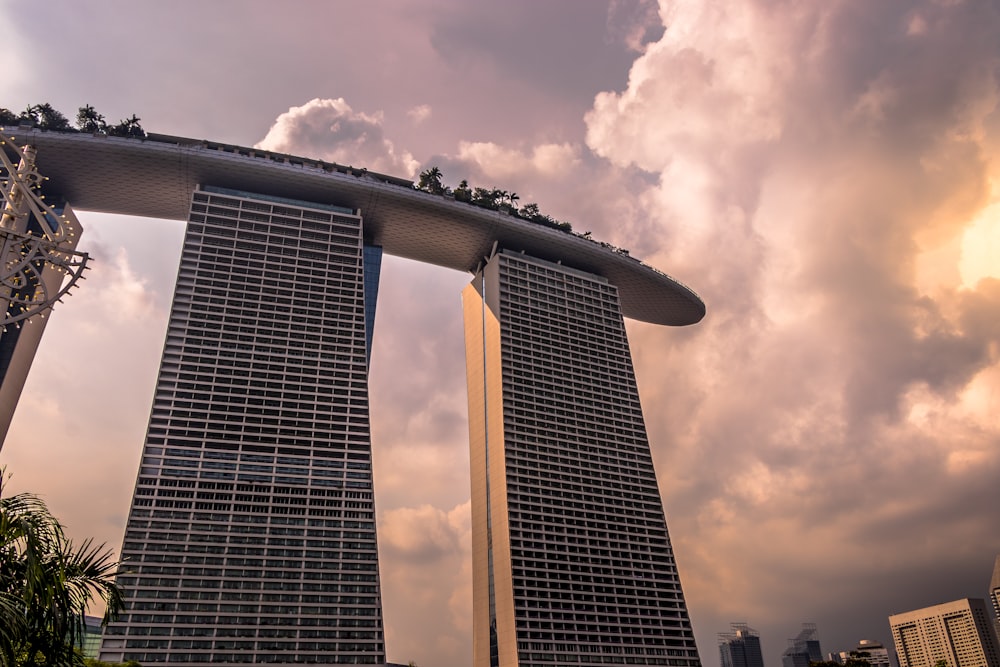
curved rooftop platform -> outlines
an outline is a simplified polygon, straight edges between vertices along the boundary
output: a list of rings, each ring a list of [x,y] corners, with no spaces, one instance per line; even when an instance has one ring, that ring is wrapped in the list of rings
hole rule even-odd
[[[499,247],[554,261],[604,277],[618,288],[624,317],[657,324],[677,326],[693,324],[705,317],[705,305],[693,291],[670,277],[605,244],[506,214],[414,189],[411,181],[350,167],[256,149],[153,134],[144,140],[9,127],[3,129],[4,138],[36,146],[38,171],[49,178],[46,194],[65,198],[74,208],[156,218],[187,220],[192,192],[201,184],[353,208],[363,214],[366,241],[381,246],[385,253],[473,273],[497,243]]]

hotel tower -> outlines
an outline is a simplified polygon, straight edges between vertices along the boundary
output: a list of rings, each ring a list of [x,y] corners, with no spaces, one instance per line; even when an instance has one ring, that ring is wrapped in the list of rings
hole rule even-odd
[[[599,276],[519,253],[500,251],[490,259],[463,293],[465,323],[471,452],[474,594],[474,667],[613,664],[696,666],[700,664],[673,556],[652,463],[616,288]]]
[[[363,220],[350,209],[208,188],[194,192],[153,406],[122,551],[123,567],[117,582],[127,590],[128,611],[105,631],[100,658],[112,662],[200,664],[217,663],[385,663],[372,484],[367,368],[381,253],[363,244]]]

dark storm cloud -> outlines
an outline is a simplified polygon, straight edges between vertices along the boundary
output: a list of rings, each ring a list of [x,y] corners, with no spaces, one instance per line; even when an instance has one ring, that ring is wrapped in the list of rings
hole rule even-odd
[[[622,40],[611,49],[595,49],[593,44],[607,42],[608,8],[604,3],[581,3],[574,0],[563,0],[526,4],[515,3],[498,8],[495,3],[480,0],[449,7],[435,16],[430,41],[442,57],[460,71],[484,66],[496,70],[513,85],[552,90],[586,105],[596,90],[620,86],[634,57],[625,37],[635,24],[635,18],[623,9],[614,15]],[[517,104],[517,97],[502,89],[478,91],[494,96],[498,103]],[[474,77],[463,82],[472,91],[477,91],[478,84]]]
[[[651,260],[670,271],[689,277],[708,303],[708,318],[687,338],[638,326],[632,341],[638,365],[680,380],[673,386],[654,380],[642,384],[668,512],[703,651],[711,651],[710,635],[743,618],[763,631],[772,662],[800,621],[818,621],[827,651],[845,647],[865,635],[889,641],[886,617],[919,597],[922,605],[975,593],[967,566],[1000,548],[995,532],[1000,495],[994,481],[1000,469],[996,392],[999,385],[996,280],[961,285],[958,245],[1000,176],[992,161],[998,86],[998,7],[987,3],[838,3],[678,2],[664,6],[668,32],[634,65],[628,91],[600,96],[588,119],[590,147],[620,165],[634,164],[662,176],[649,200],[654,218],[675,231]],[[904,593],[928,577],[938,581],[924,597]]]

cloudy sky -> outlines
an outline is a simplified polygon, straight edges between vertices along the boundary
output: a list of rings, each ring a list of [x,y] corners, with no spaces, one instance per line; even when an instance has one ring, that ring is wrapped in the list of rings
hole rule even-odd
[[[888,614],[963,597],[983,597],[1000,543],[1000,4],[997,0],[730,0],[597,1],[251,2],[65,2],[0,3],[0,61],[5,65],[0,105],[15,110],[46,100],[69,115],[89,103],[114,121],[136,112],[147,130],[281,150],[408,176],[436,164],[452,186],[461,179],[514,191],[552,215],[619,246],[692,286],[709,306],[703,323],[683,330],[628,324],[660,486],[699,646],[706,665],[718,664],[715,634],[742,620],[759,630],[770,667],[803,622],[817,622],[824,651],[848,649],[861,637],[889,642]],[[373,440],[388,657],[393,661],[456,667],[469,663],[471,602],[467,430],[459,293],[470,276],[387,257],[383,269],[372,370]],[[95,258],[88,280],[54,313],[0,458],[17,488],[41,493],[74,535],[120,544],[154,385],[183,229],[180,222],[127,219],[83,211],[84,246]]]

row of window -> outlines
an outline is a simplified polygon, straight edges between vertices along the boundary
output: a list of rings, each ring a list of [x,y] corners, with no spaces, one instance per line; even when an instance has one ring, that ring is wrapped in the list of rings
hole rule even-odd
[[[655,492],[656,479],[648,449],[642,446],[645,440],[633,441],[629,449],[620,448],[621,443],[603,438],[585,437],[578,432],[573,434],[573,446],[568,446],[564,441],[515,431],[505,440],[505,447],[516,453],[513,466],[523,466],[528,470],[541,471],[568,481],[580,481],[587,484],[597,484],[603,481],[615,483],[636,483],[650,492]],[[587,446],[587,450],[580,449],[580,445]]]
[[[584,664],[592,663],[601,664],[646,665],[659,665],[667,667],[700,667],[701,663],[693,652],[689,659],[672,659],[647,655],[610,655],[588,654],[575,655],[571,658],[565,654],[526,652],[519,652],[518,664],[522,667],[550,667],[554,665],[562,665],[579,663]]]
[[[137,662],[141,664],[171,662],[195,664],[285,664],[290,663],[328,665],[332,660],[325,651],[315,655],[301,654],[240,652],[236,653],[197,653],[175,652],[171,653],[159,652],[141,652],[109,653],[103,650],[100,659],[114,661]],[[380,664],[385,662],[381,648],[378,653],[341,655],[336,658],[337,664]]]
[[[363,621],[365,626],[372,628],[362,630],[332,629],[328,626],[321,629],[300,628],[296,626],[266,627],[259,628],[242,625],[238,627],[206,625],[167,627],[157,626],[134,626],[128,629],[128,636],[204,637],[239,637],[244,638],[267,637],[311,639],[316,638],[351,639],[381,639],[381,633],[376,630],[377,620]],[[336,625],[345,629],[349,624],[342,618]],[[358,626],[360,622],[354,621],[354,625]]]
[[[192,553],[165,553],[135,552],[130,554],[123,567],[123,572],[133,572],[134,568],[153,563],[196,565],[203,564],[217,566],[257,565],[263,562],[268,567],[290,567],[304,570],[302,577],[309,580],[338,581],[374,581],[373,577],[377,571],[377,565],[369,562],[361,561],[342,562],[339,569],[328,568],[321,562],[298,559],[290,560],[281,558],[245,557],[225,557]],[[205,593],[194,599],[218,600],[218,593]]]
[[[264,281],[282,280],[311,283],[315,280],[322,281],[331,286],[354,289],[364,271],[362,263],[353,263],[316,261],[275,253],[241,253],[245,258],[231,257],[227,253],[211,248],[198,248],[193,242],[185,250],[186,255],[191,261],[182,264],[179,270],[177,284],[187,286],[201,284],[229,285],[234,290],[257,285]]]
[[[255,650],[269,650],[322,651],[330,653],[343,652],[351,652],[360,650],[355,642],[347,643],[306,641],[302,642],[285,642],[269,640],[252,641],[248,640],[203,640],[181,639],[168,640],[158,639],[130,639],[125,642],[125,648],[171,649],[230,650],[250,651]],[[370,650],[381,650],[366,646]]]
[[[225,210],[229,209],[266,214],[272,217],[287,217],[290,224],[298,223],[305,227],[316,229],[324,229],[328,225],[343,225],[353,230],[361,221],[361,217],[352,211],[344,210],[331,210],[328,205],[315,204],[311,206],[307,201],[293,207],[275,202],[269,196],[257,195],[242,196],[245,193],[221,193],[208,190],[200,190],[192,195],[192,211],[196,207],[208,205]]]
[[[229,211],[194,207],[188,219],[188,231],[198,232],[220,233],[230,235],[237,233],[252,240],[274,237],[316,242],[332,242],[345,245],[350,249],[356,247],[359,241],[360,230],[357,226],[349,227],[330,225],[320,228],[313,223],[306,225],[285,218],[265,216],[253,213],[241,213],[238,217],[231,215]]]

